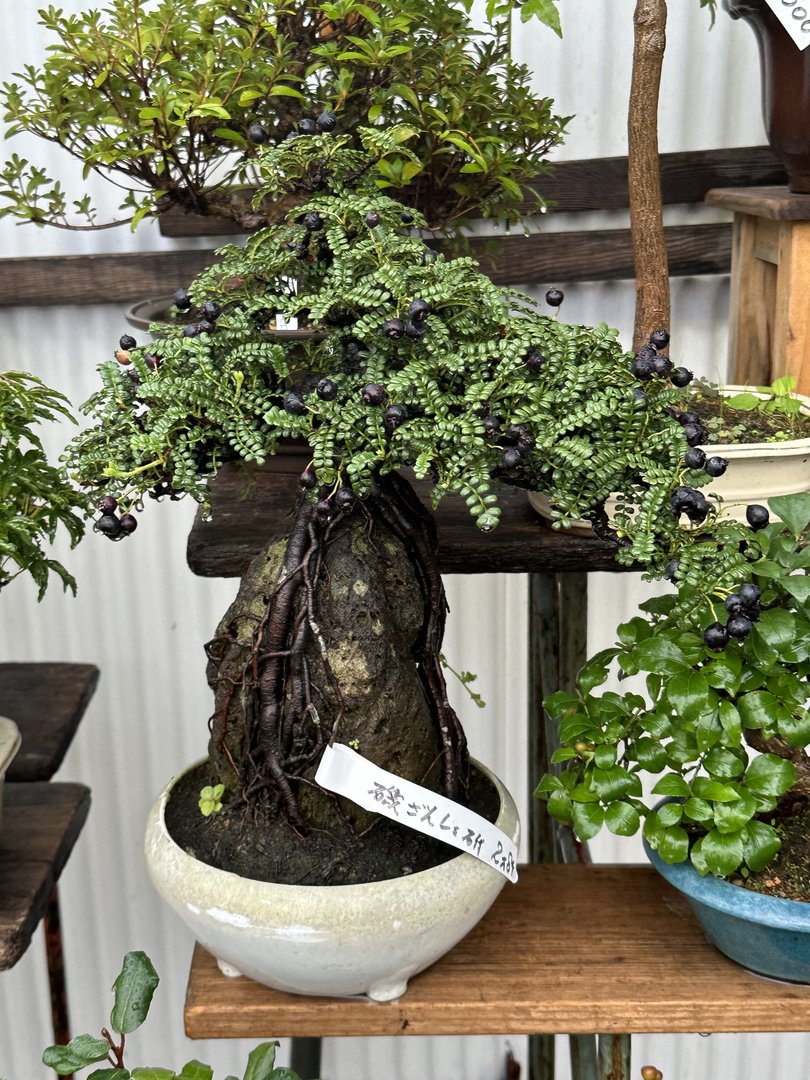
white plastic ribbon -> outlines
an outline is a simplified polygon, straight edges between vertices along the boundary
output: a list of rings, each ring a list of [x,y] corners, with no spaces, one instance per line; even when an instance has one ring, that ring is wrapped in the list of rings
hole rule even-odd
[[[316,782],[326,789],[349,799],[364,809],[375,812],[426,835],[435,837],[475,857],[493,867],[513,882],[517,881],[517,846],[500,828],[480,815],[439,794],[378,767],[346,745],[335,744],[325,750],[315,777]]]
[[[765,0],[800,50],[804,50],[810,43],[810,0]]]

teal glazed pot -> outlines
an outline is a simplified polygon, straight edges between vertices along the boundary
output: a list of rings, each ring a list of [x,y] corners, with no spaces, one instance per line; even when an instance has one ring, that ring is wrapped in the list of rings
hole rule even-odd
[[[762,895],[710,875],[702,877],[689,862],[668,865],[644,842],[645,851],[653,866],[669,884],[684,895],[708,939],[728,957],[749,970],[770,977],[797,983],[810,984],[810,903]]]

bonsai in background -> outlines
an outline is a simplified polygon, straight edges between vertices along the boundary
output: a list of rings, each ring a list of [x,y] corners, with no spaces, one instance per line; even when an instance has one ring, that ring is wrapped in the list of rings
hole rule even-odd
[[[58,392],[46,386],[34,376],[23,372],[8,371],[0,373],[0,591],[21,574],[29,574],[38,587],[38,600],[44,596],[52,572],[62,580],[63,586],[75,592],[76,582],[63,565],[46,554],[42,544],[53,542],[61,526],[68,536],[72,547],[81,539],[85,527],[83,517],[89,507],[87,501],[69,482],[63,471],[49,463],[36,428],[42,423],[66,418],[72,420],[67,400]]]
[[[171,1080],[213,1080],[213,1069],[195,1059],[186,1063],[179,1073],[163,1067],[135,1067],[130,1070],[125,1065],[124,1056],[127,1036],[139,1028],[147,1017],[159,978],[148,957],[142,952],[128,952],[125,957],[122,968],[113,985],[114,1001],[108,1028],[102,1028],[101,1038],[86,1034],[75,1037],[68,1044],[48,1047],[43,1054],[43,1063],[60,1075],[73,1075],[76,1071],[104,1062],[105,1066],[87,1074],[87,1080]],[[244,1080],[301,1080],[291,1069],[274,1066],[277,1042],[259,1044],[249,1055]]]
[[[41,68],[28,64],[0,94],[10,135],[26,131],[58,145],[82,163],[85,177],[95,172],[124,190],[122,224],[156,216],[173,207],[223,217],[248,228],[283,217],[284,207],[268,201],[254,205],[244,188],[256,182],[259,146],[277,144],[292,133],[332,129],[337,117],[344,132],[365,124],[409,124],[418,132],[414,156],[393,155],[378,164],[378,180],[420,210],[431,227],[443,228],[469,218],[490,217],[515,222],[528,205],[542,206],[531,185],[544,172],[547,153],[561,142],[566,120],[554,114],[552,101],[533,94],[529,70],[508,55],[512,2],[489,5],[487,26],[477,31],[467,15],[468,3],[363,3],[355,1],[279,3],[275,0],[141,0],[110,0],[103,9],[70,16],[51,6],[38,14],[55,39]],[[3,212],[28,221],[65,227],[100,227],[88,195],[71,201],[60,184],[33,163],[14,154],[2,172]],[[556,12],[550,0],[524,4],[520,13],[555,23]]]
[[[370,815],[321,791],[312,779],[325,745],[338,739],[388,770],[466,802],[470,785],[465,736],[448,700],[440,658],[446,603],[437,564],[434,522],[399,471],[406,466],[431,483],[434,507],[447,493],[463,497],[478,528],[492,530],[500,518],[494,480],[545,490],[560,521],[588,514],[625,563],[652,560],[661,543],[677,546],[680,532],[669,501],[681,473],[686,441],[671,408],[680,393],[668,379],[669,361],[641,388],[612,330],[565,325],[538,312],[533,300],[495,287],[469,257],[446,261],[411,232],[424,220],[377,190],[369,166],[395,149],[407,155],[404,130],[364,129],[362,151],[352,149],[350,135],[300,135],[260,155],[266,179],[256,199],[298,202],[283,221],[221,251],[218,264],[199,277],[177,303],[194,311],[188,328],[168,330],[149,347],[123,340],[116,360],[101,366],[103,387],[86,406],[95,423],[72,443],[69,461],[77,479],[94,491],[103,512],[96,527],[117,540],[144,497],[191,496],[207,506],[209,480],[228,459],[261,465],[285,438],[301,440],[308,458],[285,537],[272,538],[245,575],[238,597],[208,647],[209,680],[215,694],[208,767],[196,788],[222,786],[223,809],[199,820],[223,851],[246,818],[261,822],[262,841],[244,875],[300,883],[335,883],[398,875],[415,857],[403,855],[399,865],[362,866],[361,852],[375,840],[375,857],[398,860],[394,844]],[[275,329],[281,318],[300,321],[297,334]],[[613,492],[619,507],[609,523],[603,505]]]
[[[562,772],[545,777],[538,788],[556,819],[572,825],[581,839],[590,839],[604,826],[619,835],[633,835],[642,824],[647,841],[668,864],[690,859],[700,873],[721,876],[763,870],[781,848],[782,814],[807,808],[810,795],[810,519],[810,492],[771,499],[773,522],[764,506],[748,506],[748,526],[716,522],[668,568],[676,591],[643,603],[641,614],[618,628],[618,644],[596,655],[580,672],[575,693],[555,693],[545,705],[559,725],[561,748],[553,755]],[[621,676],[644,675],[646,692],[597,692],[614,662]],[[655,807],[642,794],[641,771],[659,775],[651,794],[673,800]]]

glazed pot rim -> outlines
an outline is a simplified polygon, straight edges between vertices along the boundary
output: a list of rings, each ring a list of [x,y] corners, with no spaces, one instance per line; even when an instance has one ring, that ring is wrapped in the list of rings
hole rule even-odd
[[[800,453],[810,451],[810,436],[775,442],[706,444],[706,449],[717,455],[731,455],[737,459],[749,457],[776,456],[784,456],[789,453]],[[720,384],[720,391],[723,396],[731,396],[738,393],[752,393],[756,396],[765,399],[768,395],[746,384]],[[803,394],[795,394],[803,402],[800,410],[802,414],[810,416],[810,397]]]
[[[246,877],[233,871],[214,867],[190,854],[175,841],[168,829],[165,820],[165,811],[170,797],[177,784],[185,775],[206,762],[208,758],[200,758],[174,775],[161,792],[150,811],[147,831],[151,831],[153,820],[162,837],[170,844],[178,857],[196,865],[204,867],[212,875],[220,875],[223,883],[233,881],[260,889],[266,888],[305,891],[311,894],[334,898],[338,889],[346,898],[361,890],[389,888],[404,880],[424,880],[425,876],[440,873],[453,865],[460,867],[481,862],[481,866],[499,873],[495,868],[464,851],[458,850],[457,854],[436,865],[415,873],[371,882],[338,885],[294,885]],[[513,838],[518,841],[520,829],[519,813],[510,792],[495,773],[476,759],[470,757],[470,764],[477,769],[493,784],[499,797],[500,805],[496,823],[509,835],[509,821],[514,820]]]
[[[658,852],[651,847],[646,838],[642,837],[645,853],[655,869],[665,880],[689,899],[720,912],[731,915],[741,920],[805,932],[810,931],[810,902],[769,896],[746,888],[710,874],[702,876],[688,859],[682,862],[671,864],[664,861]],[[672,797],[660,801],[656,806],[679,801]]]

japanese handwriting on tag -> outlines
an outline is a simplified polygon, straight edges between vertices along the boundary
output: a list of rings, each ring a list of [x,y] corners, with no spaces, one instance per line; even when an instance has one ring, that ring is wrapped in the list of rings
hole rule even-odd
[[[517,879],[517,845],[499,828],[479,815],[445,797],[379,768],[345,745],[336,744],[325,751],[315,779],[322,787],[346,797],[366,809],[373,810],[424,834],[434,836],[492,866],[514,883]]]

